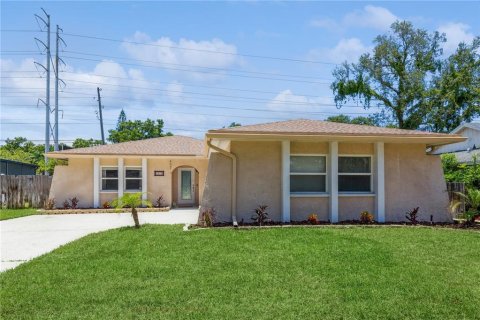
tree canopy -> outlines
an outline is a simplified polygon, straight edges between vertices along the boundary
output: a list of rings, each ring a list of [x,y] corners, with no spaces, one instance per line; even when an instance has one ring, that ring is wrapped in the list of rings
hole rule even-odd
[[[331,86],[337,106],[341,107],[350,100],[360,103],[367,109],[374,105],[378,106],[397,127],[407,129],[426,129],[436,131],[448,131],[463,121],[469,121],[480,114],[478,107],[479,94],[478,49],[477,39],[472,45],[461,44],[457,52],[448,59],[444,58],[441,46],[446,40],[446,36],[437,32],[430,33],[422,29],[417,29],[408,21],[397,21],[391,25],[391,32],[375,37],[373,52],[363,54],[356,63],[344,63],[333,71],[334,81]]]
[[[115,143],[130,141],[140,140],[159,137],[172,135],[172,133],[163,131],[164,124],[163,120],[159,119],[155,120],[147,119],[145,121],[137,120],[127,120],[125,113],[122,111],[120,114],[116,129],[109,130],[109,134],[108,141]]]
[[[73,143],[72,146],[74,148],[81,148],[90,147],[103,144],[101,140],[95,140],[91,138],[90,139],[76,138]]]
[[[343,114],[338,114],[340,115],[331,116],[326,119],[326,121],[343,123],[356,124],[365,125],[376,126],[380,126],[380,123],[378,118],[374,116],[367,116],[369,117],[361,116],[355,117],[353,118],[347,115]]]

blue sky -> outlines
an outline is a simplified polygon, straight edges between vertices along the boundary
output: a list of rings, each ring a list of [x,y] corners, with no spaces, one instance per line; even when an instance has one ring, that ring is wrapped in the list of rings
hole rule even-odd
[[[163,118],[167,129],[177,134],[202,137],[204,130],[225,126],[234,121],[246,124],[294,118],[322,119],[334,114],[364,115],[378,110],[368,110],[352,105],[337,111],[329,86],[335,65],[346,60],[355,61],[359,55],[370,50],[374,36],[388,31],[389,25],[397,19],[411,20],[416,27],[447,33],[448,40],[444,48],[448,55],[460,41],[470,41],[480,33],[479,2],[269,2],[9,2],[1,1],[1,139],[18,136],[41,141],[44,137],[44,109],[36,107],[38,98],[45,98],[45,80],[35,70],[33,61],[45,63],[45,55],[40,55],[33,37],[45,40],[47,34],[39,32],[34,13],[40,14],[42,6],[52,17],[52,31],[57,23],[64,31],[63,37],[67,44],[60,54],[66,64],[60,73],[66,84],[60,95],[60,109],[64,111],[60,124],[60,140],[67,142],[77,137],[100,138],[99,124],[96,115],[96,87],[101,86],[104,111],[105,131],[114,127],[120,110],[124,109],[129,119]]]

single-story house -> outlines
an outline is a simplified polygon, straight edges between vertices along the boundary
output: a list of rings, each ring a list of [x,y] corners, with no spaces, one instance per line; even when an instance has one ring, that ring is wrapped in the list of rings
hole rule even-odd
[[[419,205],[423,220],[428,220],[432,214],[435,221],[447,221],[451,219],[448,213],[448,197],[439,156],[427,154],[426,148],[464,141],[464,136],[310,120],[286,121],[211,130],[206,133],[204,141],[182,136],[167,137],[49,153],[48,157],[68,159],[68,166],[56,166],[50,196],[62,201],[69,197],[78,196],[83,207],[97,207],[126,192],[141,191],[151,200],[163,194],[166,204],[177,206],[198,206],[215,209],[218,221],[249,222],[255,208],[262,204],[268,205],[268,211],[272,220],[287,222],[304,220],[312,213],[317,214],[319,220],[335,222],[347,220],[358,220],[362,210],[373,213],[377,221],[404,221],[405,212]]]
[[[464,141],[436,147],[435,146],[431,152],[433,154],[443,154],[447,153],[454,154],[456,157],[458,162],[471,165],[474,161],[474,157],[477,157],[477,161],[480,161],[480,122],[472,122],[470,123],[464,123],[460,125],[451,132],[453,134],[461,135],[466,138]]]

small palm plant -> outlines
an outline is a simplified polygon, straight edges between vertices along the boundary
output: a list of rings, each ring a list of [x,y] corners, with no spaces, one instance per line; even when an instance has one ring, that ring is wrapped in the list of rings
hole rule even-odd
[[[472,224],[475,218],[480,212],[480,190],[471,188],[464,194],[459,192],[455,193],[466,202],[464,203],[470,208],[463,214],[467,224]],[[462,205],[462,201],[456,200],[450,204],[450,208],[451,212],[456,212],[459,206]]]
[[[127,208],[131,208],[132,216],[135,224],[135,228],[140,228],[140,225],[138,215],[137,208],[143,206],[152,207],[152,203],[150,201],[142,199],[142,193],[125,193],[122,197],[115,199],[111,202],[111,206],[117,209]]]

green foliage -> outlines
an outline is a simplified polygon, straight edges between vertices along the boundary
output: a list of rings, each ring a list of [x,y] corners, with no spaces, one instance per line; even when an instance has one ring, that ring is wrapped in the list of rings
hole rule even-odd
[[[426,121],[428,129],[437,132],[449,132],[458,126],[464,121],[469,122],[480,115],[480,37],[475,39],[471,45],[461,43],[454,54],[442,63],[442,67],[440,73],[434,77],[433,81],[434,85],[429,94],[429,105],[430,111]]]
[[[61,165],[65,164],[65,160],[49,159],[48,165],[45,165],[44,152],[45,145],[41,144],[37,145],[23,137],[16,137],[12,139],[7,139],[4,145],[0,147],[0,158],[24,162],[37,165],[37,174],[43,173],[46,169],[52,175],[56,165]],[[49,151],[53,151],[53,146],[51,146]]]
[[[163,120],[159,119],[155,120],[148,119],[144,121],[138,120],[131,120],[119,121],[116,129],[109,130],[109,134],[108,141],[115,143],[140,140],[159,137],[173,135],[169,132],[165,133],[163,130],[164,124]]]
[[[91,138],[89,139],[78,138],[76,139],[75,139],[72,145],[73,148],[81,148],[90,147],[103,144],[101,140],[95,140]]]
[[[234,127],[238,127],[242,125],[241,124],[236,122],[232,122],[228,127],[230,128]]]
[[[372,115],[373,116],[364,117],[366,116],[360,116],[352,118],[350,116],[342,114],[340,114],[335,116],[331,116],[326,119],[326,121],[342,123],[355,124],[365,125],[376,126],[380,126],[379,119]]]
[[[111,202],[111,206],[117,209],[127,208],[131,208],[132,217],[133,217],[136,229],[140,227],[137,210],[137,208],[143,206],[152,207],[152,203],[147,200],[143,200],[142,197],[143,193],[139,192],[140,193],[127,193],[120,197],[115,199]]]
[[[429,89],[429,80],[440,67],[442,51],[440,47],[441,43],[446,41],[445,37],[437,32],[430,34],[425,30],[415,29],[411,23],[406,21],[397,21],[391,25],[391,33],[377,36],[374,41],[375,46],[372,54],[368,53],[362,55],[357,63],[345,63],[334,70],[333,75],[335,79],[331,86],[334,93],[336,105],[341,106],[351,99],[362,103],[365,108],[369,108],[374,101],[392,115],[399,128],[416,129],[420,127],[428,111],[428,105],[424,95]]]
[[[453,201],[450,205],[450,209],[452,213],[457,212],[457,209],[462,205],[464,200],[467,210],[463,214],[463,216],[466,220],[466,224],[472,224],[476,216],[480,214],[480,190],[478,189],[468,188],[465,194],[458,192],[456,193],[459,197],[463,199],[463,201],[457,200]]]
[[[480,189],[480,164],[478,163],[479,159],[475,156],[473,158],[473,164],[469,165],[465,164],[460,164],[456,158],[455,154],[442,154],[441,157],[442,164],[445,178],[447,182],[464,182],[467,188],[473,188]]]
[[[122,109],[119,115],[117,122],[117,124],[116,128],[119,129],[121,124],[122,123],[127,121],[126,113],[125,113],[123,109]]]

